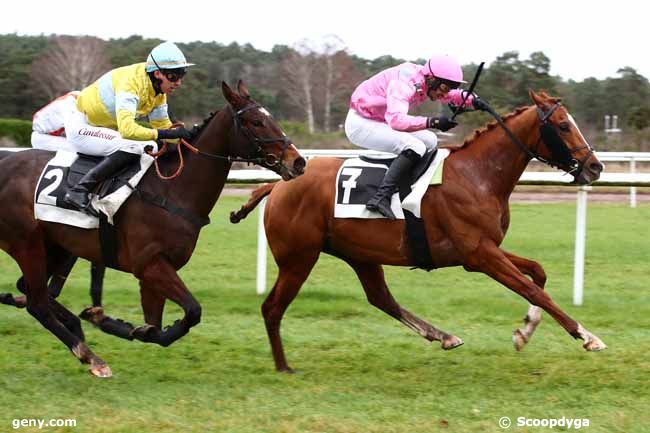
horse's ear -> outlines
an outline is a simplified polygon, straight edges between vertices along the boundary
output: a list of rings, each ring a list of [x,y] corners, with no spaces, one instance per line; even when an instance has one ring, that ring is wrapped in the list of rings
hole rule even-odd
[[[225,98],[231,105],[235,106],[241,103],[241,97],[235,93],[225,81],[222,81],[222,92]]]
[[[545,101],[544,100],[542,96],[544,95],[542,91],[542,95],[539,95],[535,93],[532,89],[529,89],[529,95],[530,97],[537,106],[543,106]]]
[[[244,84],[243,80],[239,79],[237,84],[237,88],[240,95],[241,96],[247,99],[250,99],[250,94],[248,89],[246,85]]]

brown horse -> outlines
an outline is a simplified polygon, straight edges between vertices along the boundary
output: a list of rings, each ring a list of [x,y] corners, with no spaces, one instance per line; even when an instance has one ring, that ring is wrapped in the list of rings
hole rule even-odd
[[[524,328],[515,331],[515,343],[519,350],[529,340],[540,319],[539,306],[551,315],[572,337],[584,339],[584,349],[597,351],[606,347],[601,340],[589,332],[560,309],[544,290],[547,275],[537,262],[517,256],[500,248],[509,225],[509,197],[531,158],[536,157],[573,174],[576,184],[589,184],[598,178],[603,168],[566,109],[555,98],[530,92],[534,105],[519,109],[503,119],[512,137],[494,122],[477,132],[445,160],[442,185],[429,187],[422,201],[422,216],[434,267],[462,266],[469,272],[483,272],[523,297],[532,304]],[[430,341],[439,340],[443,349],[452,349],[464,343],[459,338],[437,329],[400,306],[391,295],[385,281],[381,265],[414,266],[406,247],[405,221],[382,219],[334,219],[335,179],[342,160],[330,158],[317,158],[309,161],[305,175],[295,181],[265,185],[256,190],[247,204],[230,217],[234,223],[247,215],[265,196],[270,194],[265,210],[264,221],[269,244],[280,271],[275,284],[261,307],[277,371],[291,371],[285,358],[280,335],[280,324],[285,310],[293,300],[315,264],[321,251],[342,259],[353,268],[361,282],[369,302]]]
[[[140,280],[141,300],[146,324],[136,328],[120,321],[116,335],[167,346],[188,333],[190,328],[200,322],[201,307],[175,272],[185,265],[192,255],[201,226],[208,222],[208,217],[222,190],[233,160],[247,160],[269,168],[288,180],[302,174],[306,162],[269,114],[252,100],[246,87],[239,81],[237,93],[222,82],[222,91],[228,103],[225,109],[212,115],[198,131],[193,142],[199,152],[192,153],[184,149],[185,169],[174,181],[161,181],[151,169],[138,185],[139,193],[129,198],[114,219],[118,234],[119,247],[116,268],[133,274]],[[33,197],[38,178],[53,153],[45,151],[29,150],[0,159],[0,202],[5,203],[0,212],[0,245],[18,264],[23,274],[17,287],[25,294],[27,311],[65,344],[82,363],[87,363],[92,374],[102,377],[111,376],[110,367],[86,346],[79,319],[52,297],[48,297],[47,282],[51,275],[68,264],[71,256],[83,257],[95,263],[103,262],[97,230],[84,229],[34,219]],[[184,317],[162,330],[162,316],[166,298],[182,306]],[[161,159],[161,171],[170,172],[179,162],[169,154]]]

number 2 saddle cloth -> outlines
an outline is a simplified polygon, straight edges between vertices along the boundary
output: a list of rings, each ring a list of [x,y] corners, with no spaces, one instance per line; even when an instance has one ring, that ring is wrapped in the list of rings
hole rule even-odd
[[[99,219],[93,216],[72,208],[63,202],[66,191],[103,158],[64,151],[58,151],[45,167],[37,183],[34,200],[34,210],[36,219],[81,227],[90,229],[99,227]],[[138,164],[126,168],[100,185],[91,202],[92,206],[101,213],[105,214],[109,223],[113,225],[113,217],[120,207],[128,198],[153,162],[153,158],[147,154],[143,154]]]

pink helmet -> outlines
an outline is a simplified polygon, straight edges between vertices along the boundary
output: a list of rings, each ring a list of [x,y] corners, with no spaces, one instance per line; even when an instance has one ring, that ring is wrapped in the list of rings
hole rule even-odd
[[[450,56],[446,55],[433,55],[427,62],[424,69],[425,75],[432,75],[437,78],[457,83],[464,83],[462,69],[457,60]]]

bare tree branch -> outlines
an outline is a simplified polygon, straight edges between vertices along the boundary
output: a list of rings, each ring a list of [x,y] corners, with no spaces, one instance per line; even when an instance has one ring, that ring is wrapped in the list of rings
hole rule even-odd
[[[282,62],[282,69],[284,76],[285,89],[290,101],[304,112],[306,118],[308,130],[311,134],[315,132],[315,125],[312,94],[313,84],[313,74],[316,67],[316,56],[307,41],[303,41],[288,51]]]
[[[46,93],[49,98],[53,99],[72,90],[80,90],[92,83],[102,74],[111,69],[111,65],[106,54],[106,42],[94,37],[58,36],[53,39],[51,44],[42,57],[32,63],[31,75],[36,85]]]

